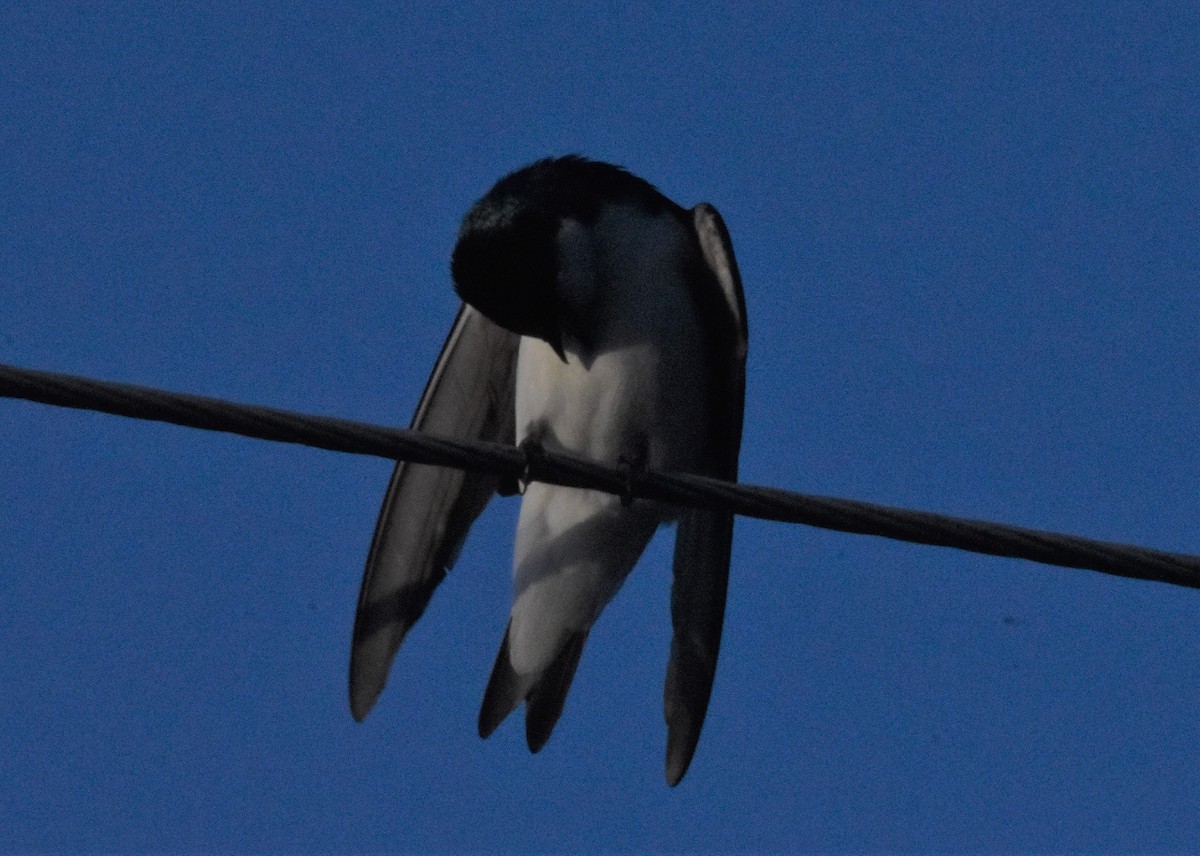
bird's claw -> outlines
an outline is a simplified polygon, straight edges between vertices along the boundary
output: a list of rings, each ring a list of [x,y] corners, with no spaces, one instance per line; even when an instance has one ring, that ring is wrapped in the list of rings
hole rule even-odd
[[[636,452],[628,455],[623,454],[618,457],[618,465],[624,472],[624,490],[620,495],[621,505],[626,508],[630,507],[635,499],[634,492],[634,478],[643,474],[646,468],[646,451],[642,448]]]
[[[518,446],[525,458],[525,464],[518,481],[517,491],[523,495],[533,479],[533,471],[536,465],[544,460],[545,454],[544,448],[539,438],[531,435],[526,437]]]
[[[529,484],[533,479],[532,475],[534,467],[538,461],[544,458],[544,448],[539,439],[529,435],[517,446],[524,458],[524,465],[520,474],[516,476],[504,476],[500,478],[495,491],[502,496],[523,495]]]

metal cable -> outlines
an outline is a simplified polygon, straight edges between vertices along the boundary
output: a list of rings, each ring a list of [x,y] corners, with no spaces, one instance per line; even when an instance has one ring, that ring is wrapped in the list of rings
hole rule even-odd
[[[331,450],[492,473],[511,480],[527,479],[682,505],[729,511],[740,515],[939,546],[1200,588],[1200,557],[1183,555],[988,522],[723,481],[695,475],[648,470],[633,472],[546,450],[530,456],[518,448],[493,443],[447,439],[416,432],[122,384],[0,365],[0,397],[15,398]]]

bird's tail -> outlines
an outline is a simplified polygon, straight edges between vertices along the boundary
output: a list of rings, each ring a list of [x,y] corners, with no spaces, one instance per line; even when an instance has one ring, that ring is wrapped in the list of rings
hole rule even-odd
[[[509,652],[509,635],[511,621],[503,639],[484,697],[479,718],[479,734],[486,739],[516,707],[521,701],[526,701],[526,739],[531,752],[537,753],[548,740],[561,713],[588,634],[588,630],[576,631],[569,636],[558,653],[546,668],[539,673],[521,675],[513,669]]]

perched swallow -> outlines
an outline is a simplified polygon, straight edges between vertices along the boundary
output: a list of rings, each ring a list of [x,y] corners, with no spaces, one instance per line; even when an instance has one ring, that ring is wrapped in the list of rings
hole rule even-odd
[[[463,303],[413,418],[413,429],[450,437],[533,444],[614,465],[684,471],[735,481],[741,436],[747,332],[742,289],[727,230],[715,209],[705,203],[686,211],[643,180],[615,166],[572,156],[538,161],[500,180],[466,215],[452,256],[452,276]],[[671,603],[674,632],[665,687],[665,716],[668,726],[666,778],[672,786],[682,778],[694,753],[710,697],[721,637],[732,536],[731,514],[689,509],[534,482],[524,490],[515,545],[513,605],[478,718],[480,735],[486,737],[524,700],[527,744],[534,753],[544,745],[559,717],[588,633],[632,568],[659,524],[678,522]],[[460,552],[467,531],[500,485],[496,477],[401,462],[393,472],[367,561],[356,617],[351,656],[350,695],[352,714],[361,721],[380,695],[396,651]]]

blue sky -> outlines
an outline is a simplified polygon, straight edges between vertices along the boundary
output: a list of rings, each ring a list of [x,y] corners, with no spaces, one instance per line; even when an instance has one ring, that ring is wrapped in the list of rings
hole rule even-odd
[[[626,165],[682,204],[713,202],[728,222],[744,278],[751,334],[742,476],[747,481],[1200,553],[1200,292],[1200,15],[1193,4],[550,4],[169,6],[10,4],[0,17],[0,361],[388,424],[406,425],[456,309],[447,264],[460,217],[497,177],[544,155],[576,152]],[[1200,849],[1200,598],[1191,590],[752,520],[738,521],[722,663],[699,753],[679,789],[663,785],[661,687],[667,652],[670,532],[660,535],[593,632],[559,727],[541,755],[528,755],[517,717],[482,743],[474,719],[506,618],[515,499],[495,502],[397,659],[387,691],[364,725],[350,719],[345,686],[353,606],[389,463],[19,402],[0,402],[0,850],[101,851],[845,851],[1186,851]]]

